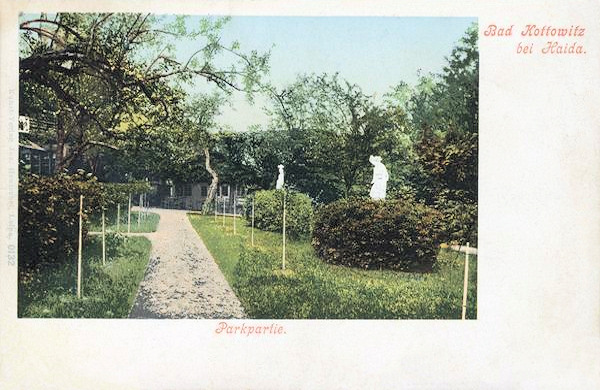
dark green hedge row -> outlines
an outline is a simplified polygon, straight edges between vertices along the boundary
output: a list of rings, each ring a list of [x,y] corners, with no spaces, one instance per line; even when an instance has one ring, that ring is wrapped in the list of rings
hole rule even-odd
[[[360,198],[340,200],[321,207],[316,214],[313,238],[313,246],[320,257],[330,263],[366,269],[389,269],[407,271],[430,272],[434,265],[442,238],[441,232],[442,216],[438,211],[423,204],[406,199],[378,201]]]
[[[246,311],[250,318],[329,319],[459,319],[461,315],[462,293],[462,266],[454,261],[455,254],[446,252],[442,255],[448,257],[449,262],[443,272],[446,277],[442,278],[434,273],[418,276],[406,274],[401,278],[396,275],[365,276],[357,274],[350,277],[347,270],[334,270],[313,256],[306,254],[299,254],[290,257],[290,271],[284,272],[280,271],[281,259],[277,256],[257,250],[248,250],[242,253],[236,268],[236,281],[233,286]],[[476,283],[470,283],[467,318],[476,318]],[[472,262],[471,273],[476,273],[476,262]]]
[[[129,195],[146,193],[150,191],[151,187],[149,183],[145,181],[134,181],[136,182],[122,183],[101,183],[102,193],[102,201],[106,206],[115,205],[118,203],[124,204],[128,202]]]
[[[262,190],[256,192],[251,196],[246,198],[245,208],[247,224],[251,225],[252,198],[254,199],[255,221],[255,227],[266,231],[281,232],[282,228],[283,190]],[[294,191],[290,191],[286,190],[286,234],[293,238],[309,238],[311,234],[313,225],[313,210],[311,200],[307,195]]]
[[[84,195],[83,206],[83,236],[87,234],[86,223],[89,215],[100,211],[102,207],[106,207],[117,202],[126,202],[129,193],[148,191],[149,185],[145,182],[115,184],[99,183],[95,177],[79,172],[72,175],[60,174],[53,176],[24,175],[19,181],[19,234],[18,239],[19,267],[21,271],[36,267],[41,267],[63,262],[70,258],[77,251],[79,226],[79,211],[80,195]]]

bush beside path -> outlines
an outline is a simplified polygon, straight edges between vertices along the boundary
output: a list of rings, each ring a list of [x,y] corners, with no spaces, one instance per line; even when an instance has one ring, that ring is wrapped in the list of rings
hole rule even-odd
[[[152,209],[151,211],[160,215],[160,221],[156,232],[148,235],[152,243],[151,258],[144,279],[141,284],[129,317],[134,318],[244,318],[245,314],[239,301],[204,244],[193,229],[186,215],[186,211],[178,210]]]

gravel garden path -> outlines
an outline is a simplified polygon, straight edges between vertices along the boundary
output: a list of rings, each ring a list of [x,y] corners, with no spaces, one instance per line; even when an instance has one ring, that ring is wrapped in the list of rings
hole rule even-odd
[[[150,259],[144,278],[140,285],[129,318],[135,318],[245,318],[242,306],[224,277],[213,258],[187,218],[186,210],[150,209],[161,216],[156,233],[145,234],[153,242]]]

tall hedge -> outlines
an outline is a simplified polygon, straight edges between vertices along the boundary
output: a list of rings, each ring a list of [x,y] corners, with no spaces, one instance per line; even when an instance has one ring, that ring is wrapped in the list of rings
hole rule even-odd
[[[31,268],[49,266],[71,259],[78,247],[79,218],[79,209],[80,195],[84,195],[83,208],[83,236],[87,236],[87,222],[89,215],[117,202],[126,201],[129,193],[146,191],[150,188],[146,182],[122,183],[99,183],[96,178],[81,171],[72,175],[62,174],[51,176],[23,175],[19,183],[19,222],[18,233],[19,267],[22,272]]]
[[[129,195],[148,193],[152,189],[149,183],[145,181],[132,181],[134,182],[122,183],[101,183],[103,202],[106,206],[115,205],[118,203],[124,204],[128,202]]]
[[[283,190],[262,190],[256,192],[251,196],[246,198],[245,210],[246,214],[247,224],[251,225],[251,219],[252,199],[254,199],[255,219],[255,227],[262,230],[279,232],[282,230]],[[305,194],[294,191],[286,190],[285,194],[286,200],[286,234],[293,238],[310,238],[313,226],[314,216],[311,199]]]
[[[441,231],[442,215],[435,209],[408,199],[375,201],[368,199],[343,199],[321,207],[316,213],[313,237],[313,245],[318,255],[327,262],[340,265],[369,269],[389,269],[405,271],[430,272],[435,262],[442,238]]]
[[[88,215],[100,207],[101,186],[94,178],[79,174],[72,175],[60,174],[52,177],[29,175],[22,177],[19,183],[19,239],[18,243],[19,255],[19,268],[24,269],[36,266],[42,266],[65,260],[77,250],[79,225],[79,211],[80,195],[84,195],[84,221]],[[83,234],[88,233],[84,227]]]

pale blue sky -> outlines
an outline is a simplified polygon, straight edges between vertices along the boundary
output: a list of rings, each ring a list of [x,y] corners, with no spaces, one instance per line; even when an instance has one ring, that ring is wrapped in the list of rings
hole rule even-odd
[[[226,27],[223,36],[224,41],[240,40],[242,48],[267,50],[273,46],[271,61],[272,67],[271,76],[274,83],[291,82],[297,73],[310,72],[339,72],[345,78],[360,85],[368,92],[381,92],[402,80],[410,83],[416,80],[418,68],[424,71],[439,71],[444,62],[444,58],[469,26],[474,22],[475,18],[404,18],[382,17],[234,17]]]
[[[381,96],[402,81],[412,84],[416,82],[419,70],[424,73],[440,72],[445,63],[445,58],[476,18],[430,18],[418,17],[406,18],[384,17],[233,17],[225,27],[222,36],[223,44],[238,40],[243,50],[271,51],[271,66],[270,79],[276,86],[281,87],[292,82],[298,73],[340,73],[341,77],[359,85],[365,93]],[[232,108],[226,107],[220,121],[237,130],[244,130],[253,123],[266,124],[267,118],[262,109],[264,99],[257,99],[255,106],[249,106],[242,96],[234,96]]]

